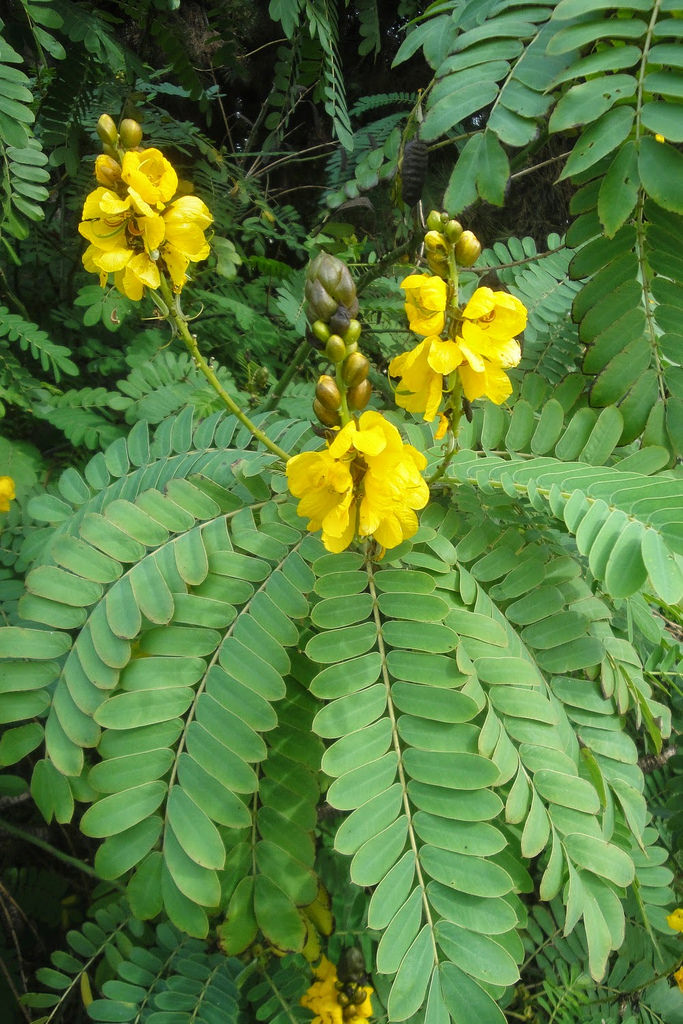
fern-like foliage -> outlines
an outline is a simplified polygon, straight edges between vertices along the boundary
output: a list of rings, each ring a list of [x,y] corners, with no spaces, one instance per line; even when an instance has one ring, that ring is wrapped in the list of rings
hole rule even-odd
[[[56,381],[60,381],[63,375],[76,375],[79,371],[69,356],[69,350],[64,346],[54,343],[43,330],[36,325],[0,306],[0,345],[14,344],[20,351],[27,352],[38,361],[44,370],[50,372]]]
[[[655,699],[634,648],[611,624],[610,602],[645,587],[672,603],[681,597],[676,518],[667,514],[672,477],[601,466],[598,429],[585,463],[462,452],[450,466],[416,536],[375,564],[359,551],[331,555],[305,530],[270,456],[249,451],[247,432],[219,413],[194,427],[191,408],[164,422],[151,443],[143,422],[92,460],[82,474],[68,469],[53,493],[32,500],[30,513],[52,524],[20,601],[18,624],[0,631],[0,652],[11,719],[6,761],[41,742],[38,718],[45,717],[45,756],[36,764],[31,790],[46,819],[71,820],[75,798],[89,804],[80,822],[83,833],[100,841],[94,865],[104,879],[120,880],[135,918],[142,922],[163,913],[182,932],[203,939],[222,907],[218,936],[225,953],[240,954],[260,938],[278,951],[307,949],[319,885],[315,838],[322,771],[330,782],[324,799],[337,813],[333,843],[355,886],[371,891],[366,926],[380,938],[375,955],[376,986],[390,1020],[422,1019],[431,1005],[444,1020],[502,1022],[500,1002],[511,998],[525,954],[526,892],[552,903],[559,928],[579,942],[586,979],[601,980],[636,911],[663,933],[672,876],[647,816],[635,737],[643,730],[655,751],[670,728],[668,710]],[[106,981],[90,1011],[96,1020],[165,1004],[153,980],[119,964],[120,980]],[[245,990],[262,1013],[298,1020],[301,971],[291,959],[278,980],[269,970]],[[302,438],[304,424],[273,421],[268,433],[290,451]],[[202,982],[215,974],[203,951]],[[423,446],[429,435],[421,427],[412,439]]]

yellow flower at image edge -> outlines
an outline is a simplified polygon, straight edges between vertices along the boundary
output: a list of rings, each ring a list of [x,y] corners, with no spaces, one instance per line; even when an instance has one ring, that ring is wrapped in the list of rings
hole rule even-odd
[[[371,996],[373,989],[369,986],[362,986],[365,998],[361,1005],[351,1004],[343,1008],[339,1001],[339,990],[337,986],[337,969],[324,955],[319,965],[314,969],[315,979],[301,999],[301,1005],[311,1010],[316,1015],[310,1024],[357,1024],[370,1018],[372,1014]]]
[[[5,512],[9,511],[10,503],[16,496],[14,480],[9,476],[4,475],[0,477],[0,512]]]
[[[683,932],[683,908],[679,907],[667,916],[666,920],[669,927],[674,930],[679,932]]]
[[[675,973],[674,971],[673,977],[682,993],[683,991],[683,964]]]
[[[315,452],[306,452],[288,459],[287,474],[290,492],[300,499],[297,509],[299,515],[308,519],[308,531],[322,530],[322,540],[328,551],[339,552],[348,547],[355,537],[373,537],[382,548],[392,548],[414,535],[419,525],[415,511],[424,507],[429,500],[429,489],[420,472],[426,465],[426,458],[412,446],[404,443],[397,429],[379,413],[371,411],[362,414],[357,426],[353,420],[340,429],[326,450]]]

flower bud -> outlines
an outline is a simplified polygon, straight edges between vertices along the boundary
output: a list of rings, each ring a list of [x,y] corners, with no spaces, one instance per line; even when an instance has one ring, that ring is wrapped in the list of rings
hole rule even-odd
[[[361,325],[359,321],[355,319],[350,320],[347,329],[343,336],[344,340],[347,345],[347,347],[353,343],[357,343],[360,337],[361,331]]]
[[[321,375],[316,386],[315,396],[319,403],[325,408],[330,411],[336,412],[339,408],[341,404],[341,394],[334,378],[329,375]]]
[[[452,243],[456,243],[463,234],[463,228],[459,221],[452,219],[447,222],[444,229],[444,233],[447,240]]]
[[[428,230],[437,232],[441,230],[442,224],[441,214],[436,210],[431,210],[426,219],[426,225]]]
[[[432,252],[445,251],[446,249],[446,242],[442,232],[431,230],[425,234],[425,246],[427,250]]]
[[[140,145],[143,133],[140,125],[135,119],[127,118],[121,122],[120,129],[120,141],[122,146],[127,149],[131,149]]]
[[[119,163],[109,155],[103,154],[97,156],[95,163],[95,176],[98,183],[110,189],[114,188],[121,179],[121,167]]]
[[[322,320],[316,320],[311,326],[311,330],[317,339],[324,344],[327,342],[330,337],[330,330],[326,322]]]
[[[430,270],[435,274],[445,280],[448,280],[449,274],[449,267],[448,260],[443,254],[427,254],[426,261]]]
[[[311,319],[327,321],[337,309],[338,303],[326,290],[319,280],[312,280],[308,279],[305,285],[305,295],[309,306],[309,310],[312,315]]]
[[[334,334],[329,337],[325,347],[325,353],[330,361],[335,364],[339,363],[346,357],[347,353],[346,346],[343,339],[338,334]]]
[[[481,252],[481,245],[475,235],[470,231],[464,231],[455,246],[455,256],[457,261],[461,266],[468,267],[473,265],[478,259]]]
[[[332,427],[340,424],[341,420],[338,412],[329,410],[316,398],[313,402],[313,410],[315,415],[320,422],[326,426]]]
[[[372,385],[367,377],[347,392],[347,401],[350,408],[359,411],[365,408],[368,403],[372,393]]]
[[[342,261],[327,253],[321,253],[314,259],[309,268],[307,276],[309,281],[318,280],[329,295],[336,299],[337,303],[345,306],[350,310],[356,299],[356,290],[354,281],[347,267]]]
[[[369,372],[370,366],[368,359],[361,352],[357,351],[348,356],[344,362],[343,371],[343,378],[344,382],[348,387],[353,388],[367,378]]]
[[[117,146],[118,138],[118,134],[115,123],[109,114],[102,114],[98,121],[96,130],[102,142],[113,147]]]

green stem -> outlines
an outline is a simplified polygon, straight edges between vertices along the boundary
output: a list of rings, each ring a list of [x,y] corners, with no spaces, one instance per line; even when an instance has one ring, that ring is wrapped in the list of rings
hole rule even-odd
[[[286,388],[299,368],[303,357],[310,347],[308,340],[304,338],[297,348],[287,368],[279,379],[270,390],[261,409],[264,412],[271,411],[276,408]]]
[[[239,419],[255,437],[270,451],[286,462],[290,455],[269,439],[246,415],[223,387],[215,374],[199,350],[196,336],[190,332],[186,319],[173,295],[167,279],[161,274],[160,291],[168,309],[167,317],[184,343],[197,367],[207,380],[229,411]]]
[[[46,841],[40,839],[31,833],[11,824],[4,819],[0,818],[0,830],[32,844],[79,871],[92,877],[98,881],[102,881],[96,870],[83,861],[59,850]],[[124,887],[115,882],[110,882],[112,886],[123,891]]]
[[[460,418],[462,414],[462,388],[456,369],[450,377],[454,379],[451,385],[449,398],[447,404],[446,410],[451,410],[447,436],[448,444],[444,457],[431,476],[426,480],[430,486],[443,477],[458,448],[456,440]]]

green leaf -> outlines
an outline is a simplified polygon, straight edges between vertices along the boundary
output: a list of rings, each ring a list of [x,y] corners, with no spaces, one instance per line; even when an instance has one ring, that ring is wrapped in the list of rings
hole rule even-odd
[[[513,959],[501,945],[488,936],[462,928],[450,921],[438,921],[435,927],[437,941],[450,961],[458,966],[471,977],[490,984],[511,985],[519,979],[519,971]]]
[[[187,687],[175,687],[167,689],[142,690],[126,693],[120,693],[105,701],[98,709],[94,719],[104,728],[123,729],[140,727],[177,718],[187,710],[194,698],[194,691]]]
[[[168,821],[172,828],[178,841],[190,859],[206,868],[222,869],[225,861],[225,848],[217,829],[205,814],[190,798],[181,787],[176,785],[172,787],[169,793],[167,805]]]
[[[45,820],[49,823],[54,817],[57,822],[64,823],[69,822],[73,816],[74,806],[73,796],[68,781],[54,766],[51,761],[44,759],[37,762],[34,768],[31,783],[31,794]]]
[[[598,213],[607,237],[612,238],[630,215],[635,207],[638,195],[640,181],[638,169],[638,152],[634,142],[629,141],[620,147],[601,184],[598,200]]]
[[[505,1024],[506,1019],[496,1002],[472,978],[453,963],[444,963],[439,966],[438,971],[443,998],[455,1024],[466,1024],[466,1022],[475,1020],[480,1024]]]
[[[649,137],[641,139],[638,167],[640,179],[647,194],[662,208],[683,215],[683,155],[676,148],[665,143],[661,144]]]
[[[565,836],[564,842],[567,853],[576,864],[600,876],[608,879],[618,886],[624,887],[630,885],[634,876],[634,867],[631,858],[620,848],[603,840],[586,835],[575,833]]]
[[[28,658],[32,660],[45,661],[60,657],[68,651],[71,645],[70,637],[65,633],[46,630],[38,630],[13,626],[0,627],[0,658]]]
[[[279,949],[296,951],[302,948],[305,936],[305,927],[302,919],[291,902],[281,889],[267,875],[256,875],[254,886],[254,912],[257,923],[268,940]]]
[[[629,107],[616,107],[606,113],[582,132],[559,177],[559,181],[577,175],[585,171],[611,152],[625,140],[630,133],[634,117],[634,110]],[[643,181],[642,166],[639,173]]]
[[[352,881],[361,886],[375,885],[384,877],[400,856],[405,845],[408,823],[406,816],[402,815],[386,829],[370,839],[357,851],[352,860],[350,872]]]
[[[424,1003],[425,994],[431,978],[431,970],[435,959],[431,927],[425,924],[412,943],[402,960],[390,993],[387,1007],[390,1020],[401,1021],[413,1016]]]
[[[150,815],[159,807],[166,794],[166,784],[159,781],[154,781],[135,788],[104,797],[91,806],[85,813],[81,821],[81,829],[87,835],[99,838],[111,836],[130,828]]]

